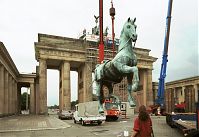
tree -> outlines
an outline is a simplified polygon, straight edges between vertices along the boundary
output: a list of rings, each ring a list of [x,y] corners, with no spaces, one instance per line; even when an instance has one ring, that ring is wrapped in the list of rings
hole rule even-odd
[[[55,106],[48,106],[49,109],[59,109],[59,106],[55,104],[53,105]]]
[[[72,101],[71,104],[71,110],[75,110],[75,105],[78,104],[78,100],[74,101]]]
[[[59,109],[59,106],[55,104],[53,107],[55,109]]]
[[[27,92],[24,92],[21,96],[21,110],[26,110],[26,100]],[[30,105],[30,94],[28,94],[28,109]]]

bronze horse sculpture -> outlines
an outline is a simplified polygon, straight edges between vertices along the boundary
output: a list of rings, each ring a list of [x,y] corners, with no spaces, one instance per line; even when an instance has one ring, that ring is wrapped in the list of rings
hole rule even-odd
[[[132,44],[132,42],[136,42],[137,38],[135,20],[136,22],[136,18],[132,21],[129,17],[128,19],[124,25],[120,36],[120,41],[117,54],[116,55],[113,59],[113,60],[104,61],[104,62],[105,63],[96,65],[95,72],[96,90],[98,98],[99,104],[99,113],[104,113],[103,104],[104,97],[103,92],[103,86],[107,87],[109,91],[109,96],[117,96],[113,95],[113,84],[119,83],[122,81],[123,77],[127,77],[128,84],[127,88],[128,92],[128,100],[131,107],[136,107],[135,100],[132,96],[131,93],[136,91],[138,87],[139,83],[138,69],[137,66],[137,58],[134,52],[134,48]]]

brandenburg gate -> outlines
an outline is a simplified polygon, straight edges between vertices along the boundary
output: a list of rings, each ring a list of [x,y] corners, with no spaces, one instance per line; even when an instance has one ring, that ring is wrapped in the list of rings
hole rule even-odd
[[[35,53],[35,57],[39,64],[36,68],[36,73],[24,74],[20,74],[12,59],[1,41],[0,56],[0,116],[5,116],[10,115],[17,114],[21,113],[21,104],[20,100],[21,94],[21,87],[30,87],[30,114],[48,114],[47,103],[47,69],[55,69],[59,71],[59,91],[59,109],[71,109],[71,102],[70,71],[76,71],[78,74],[78,79],[77,83],[71,83],[78,85],[78,103],[92,101],[93,96],[92,81],[92,72],[97,62],[93,60],[93,61],[87,58],[98,58],[98,47],[96,43],[83,40],[64,37],[44,34],[38,34],[38,41],[34,43]],[[153,105],[152,77],[153,63],[158,59],[149,55],[150,50],[146,49],[134,48],[138,58],[138,64],[140,81],[139,90],[136,94],[137,98],[138,106],[142,104],[147,105]],[[127,101],[127,92],[122,90],[127,88],[125,87],[118,87],[114,93],[120,97],[121,101]],[[105,55],[106,53],[109,51],[105,51]]]
[[[88,61],[88,56],[90,57],[91,55],[97,57],[98,56],[91,51],[91,54],[88,54],[88,50],[98,50],[98,47],[96,43],[94,43],[82,40],[50,35],[42,34],[38,34],[38,42],[35,42],[35,55],[36,59],[39,63],[39,66],[37,68],[37,74],[38,76],[36,80],[38,84],[36,84],[36,89],[38,89],[39,96],[37,102],[36,100],[38,106],[37,113],[42,114],[47,113],[47,69],[55,69],[59,70],[60,74],[59,79],[59,107],[62,111],[62,109],[70,109],[71,102],[70,95],[71,97],[70,82],[70,71],[78,71],[78,101],[79,103],[83,102],[92,101],[92,88],[90,88],[92,85],[92,70],[93,66]],[[144,49],[136,48],[136,52],[138,57],[138,64],[140,75],[140,91],[137,95],[139,99],[139,104],[149,105],[153,104],[152,85],[152,75],[153,63],[157,58],[149,56],[150,50]],[[113,91],[120,96],[121,96],[117,91]],[[126,101],[127,99],[125,98],[121,101]],[[94,44],[95,49],[92,48]]]

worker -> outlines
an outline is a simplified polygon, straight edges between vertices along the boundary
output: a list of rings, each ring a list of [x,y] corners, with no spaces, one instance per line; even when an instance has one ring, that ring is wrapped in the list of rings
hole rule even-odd
[[[143,105],[139,107],[139,113],[138,117],[136,117],[134,121],[134,125],[132,135],[131,137],[153,137],[153,135],[152,122],[150,117],[148,113],[147,112],[146,107]]]

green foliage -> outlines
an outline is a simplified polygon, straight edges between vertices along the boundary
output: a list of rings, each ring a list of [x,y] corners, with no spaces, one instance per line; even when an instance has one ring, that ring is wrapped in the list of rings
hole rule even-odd
[[[75,105],[78,104],[78,100],[74,101],[72,101],[71,104],[71,110],[75,110]]]
[[[21,110],[26,110],[26,100],[27,92],[23,92],[25,93],[21,94]],[[30,94],[28,94],[28,109],[30,105]]]
[[[50,106],[47,108],[52,109],[59,109],[59,106],[55,104],[54,106]]]

